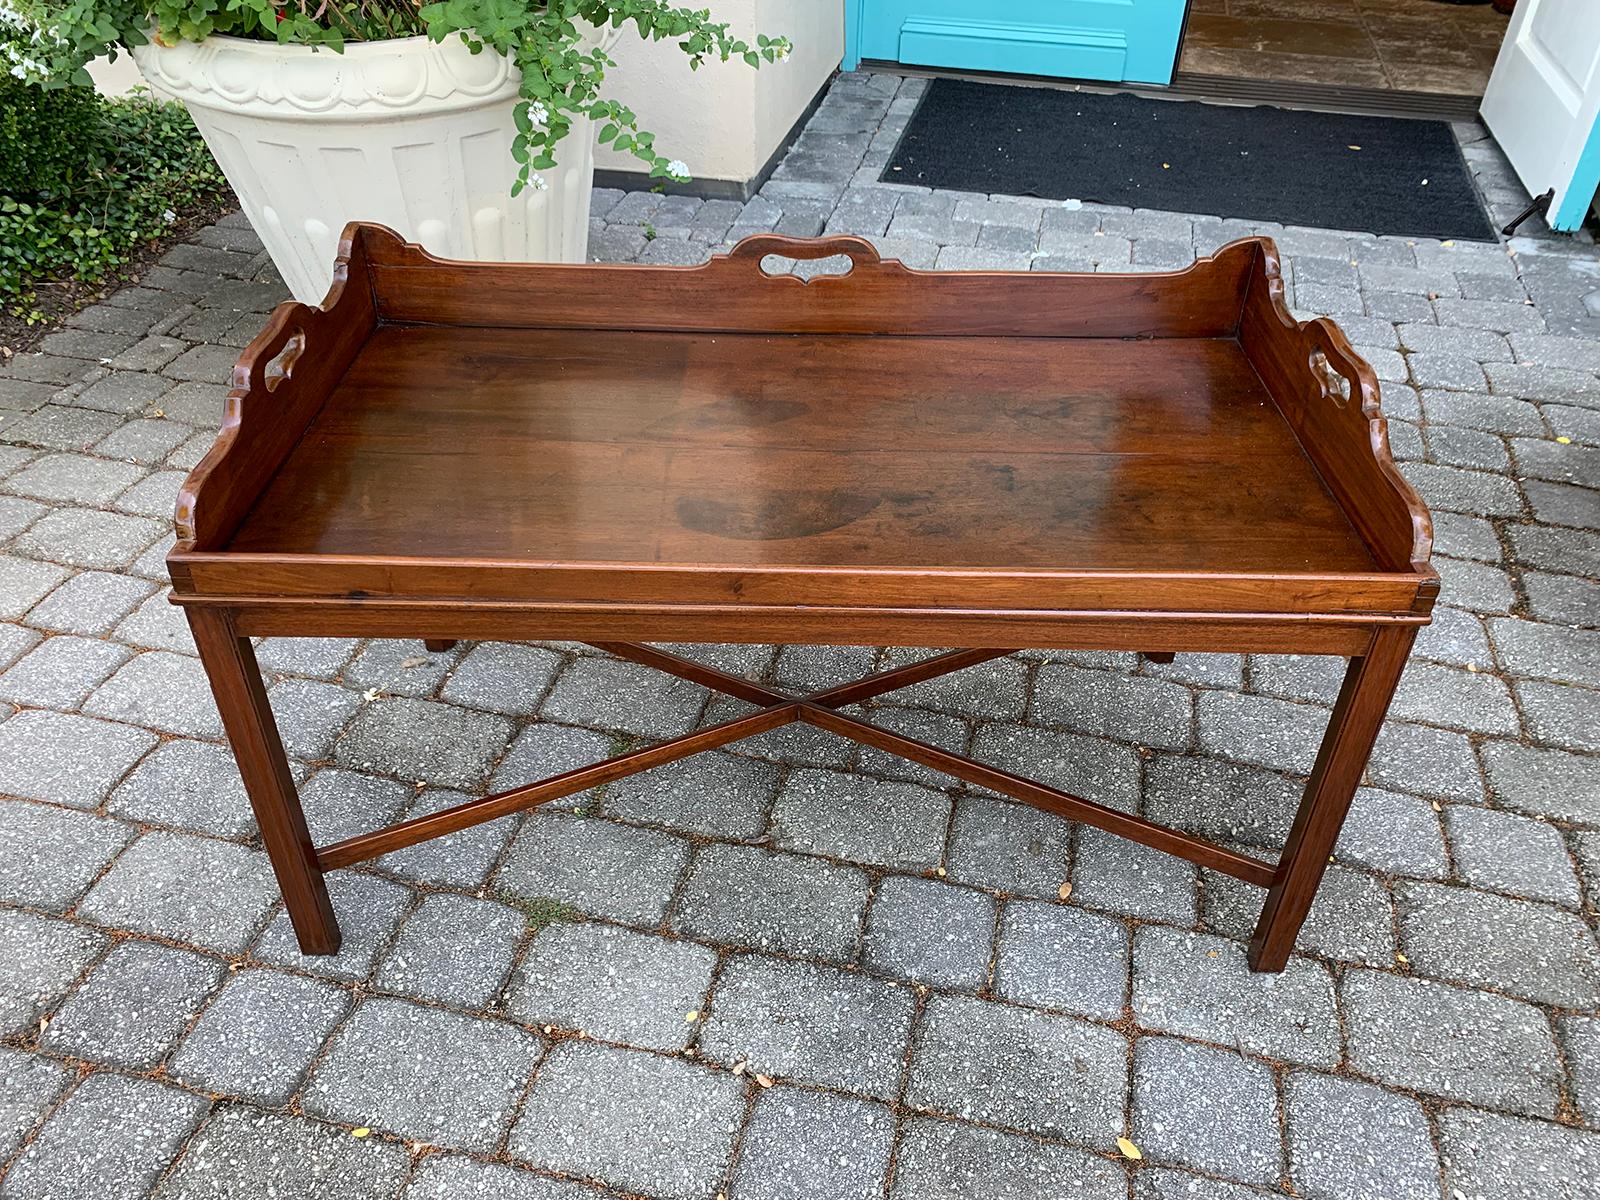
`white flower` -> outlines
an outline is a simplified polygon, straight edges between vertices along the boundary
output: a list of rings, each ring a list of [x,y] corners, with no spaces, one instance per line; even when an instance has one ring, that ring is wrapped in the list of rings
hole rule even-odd
[[[781,62],[786,61],[790,56],[790,45],[784,44],[777,49],[776,56],[776,61]]]
[[[674,159],[668,162],[666,166],[666,170],[669,175],[678,178],[686,178],[691,174],[688,165],[681,160]]]
[[[162,216],[162,220],[167,224],[175,224],[178,218],[176,212],[170,208],[163,211]]]
[[[543,176],[537,173],[530,174],[529,185],[536,191],[543,191],[548,190],[549,185]]]
[[[528,113],[529,118],[535,125],[545,125],[549,117],[548,109],[542,102],[532,101],[529,106]]]

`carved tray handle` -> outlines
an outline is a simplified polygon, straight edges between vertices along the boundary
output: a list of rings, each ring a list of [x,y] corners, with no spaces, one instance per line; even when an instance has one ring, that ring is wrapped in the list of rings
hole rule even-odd
[[[881,265],[882,260],[875,246],[864,238],[852,235],[840,235],[818,238],[796,238],[775,234],[759,234],[742,238],[726,256],[730,262],[754,261],[758,266],[767,256],[778,256],[798,260],[817,260],[843,255],[852,261],[851,275],[857,268],[873,268]],[[768,277],[784,278],[781,274]]]

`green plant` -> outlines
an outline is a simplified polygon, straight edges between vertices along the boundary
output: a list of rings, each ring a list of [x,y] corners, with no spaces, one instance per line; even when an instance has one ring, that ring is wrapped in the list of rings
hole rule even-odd
[[[642,38],[675,39],[695,69],[709,56],[759,66],[788,56],[789,40],[758,35],[754,46],[731,34],[727,23],[712,21],[710,11],[677,6],[666,0],[400,0],[67,0],[66,6],[39,23],[47,32],[39,48],[46,67],[37,74],[51,83],[83,78],[83,65],[94,56],[154,39],[164,45],[221,34],[343,49],[345,41],[389,39],[424,34],[436,42],[459,35],[475,53],[491,50],[511,59],[522,75],[513,152],[520,171],[513,191],[545,185],[540,173],[556,165],[555,150],[578,118],[589,117],[599,123],[599,140],[644,161],[652,178],[687,179],[688,166],[657,151],[652,133],[640,129],[636,112],[601,93],[607,69],[616,64],[600,48],[583,46],[579,25],[619,28],[630,22]]]
[[[93,285],[127,263],[140,246],[168,231],[180,213],[226,194],[226,183],[183,108],[138,95],[115,101],[103,101],[90,92],[72,92],[73,104],[57,108],[36,86],[16,84],[21,94],[13,98],[8,84],[0,84],[0,104],[37,105],[22,122],[31,137],[51,139],[47,188],[8,172],[0,189],[0,310],[28,321],[40,318],[32,293],[44,280],[74,280]]]
[[[578,909],[563,901],[548,897],[523,897],[506,894],[497,897],[503,902],[520,910],[525,917],[529,931],[537,933],[557,922],[579,920],[582,915]]]
[[[100,140],[100,122],[95,95],[81,88],[46,92],[10,73],[0,76],[0,195],[31,200],[67,192],[83,171]],[[17,70],[25,69],[16,59],[27,60],[30,44],[23,32],[0,25],[0,49]]]

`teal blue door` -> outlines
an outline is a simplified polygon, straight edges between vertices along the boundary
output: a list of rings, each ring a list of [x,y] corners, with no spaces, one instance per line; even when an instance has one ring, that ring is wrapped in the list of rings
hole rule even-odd
[[[852,69],[862,59],[885,60],[910,65],[1101,80],[1167,84],[1171,79],[1188,0],[1012,0],[1004,5],[991,0],[845,0],[846,34],[845,68]]]

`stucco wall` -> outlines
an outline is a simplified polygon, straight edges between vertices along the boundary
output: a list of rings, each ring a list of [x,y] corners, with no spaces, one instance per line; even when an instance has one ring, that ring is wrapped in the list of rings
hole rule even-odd
[[[744,63],[707,61],[698,71],[691,70],[686,57],[673,41],[646,43],[630,33],[611,54],[619,65],[612,76],[611,93],[638,113],[642,126],[656,133],[659,150],[685,161],[696,179],[744,181],[755,176],[838,65],[843,54],[843,12],[840,0],[705,0],[719,20],[727,20],[736,34],[753,44],[757,33],[789,36],[795,48],[788,60],[752,70]],[[641,166],[637,159],[602,148],[596,160],[598,169],[631,171]]]

